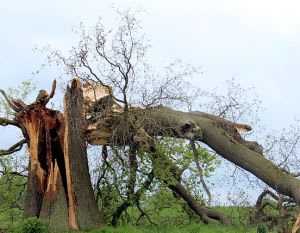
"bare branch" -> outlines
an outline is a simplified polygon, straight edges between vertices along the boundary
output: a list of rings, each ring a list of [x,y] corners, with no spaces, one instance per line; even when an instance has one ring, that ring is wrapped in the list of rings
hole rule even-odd
[[[26,172],[24,171],[20,172],[14,171],[10,172],[6,171],[0,171],[1,174],[6,175],[11,175],[15,176],[28,177],[27,175],[21,173]]]
[[[15,153],[16,152],[21,150],[25,142],[26,144],[27,140],[26,139],[22,139],[22,140],[10,147],[9,149],[5,150],[0,150],[0,156],[3,156]]]
[[[83,66],[87,69],[88,69],[89,73],[103,86],[107,88],[109,91],[110,96],[115,100],[118,102],[123,103],[124,103],[124,101],[115,97],[110,86],[104,83],[93,70],[91,66],[89,64],[85,56],[87,55],[85,54],[84,56],[80,55],[80,61]]]
[[[273,199],[277,201],[278,199],[277,195],[275,194],[271,191],[266,189],[266,190],[263,191],[259,196],[256,202],[256,207],[258,207],[262,206],[262,202],[265,197],[265,196],[270,195]]]
[[[12,126],[20,127],[18,123],[16,121],[5,118],[0,117],[0,125],[3,126],[14,125]]]
[[[294,150],[296,147],[300,139],[300,136],[297,136],[290,149],[288,153],[285,157],[283,161],[278,165],[278,167],[282,166],[288,159],[292,154],[294,151]]]
[[[20,108],[13,103],[6,94],[4,90],[0,89],[0,92],[4,97],[10,107],[16,112],[20,111]]]
[[[200,164],[199,161],[199,154],[195,146],[195,142],[191,140],[190,143],[194,156],[194,158],[199,174],[200,182],[202,185],[207,195],[208,199],[208,206],[212,205],[211,204],[211,202],[212,196],[208,187],[204,179],[203,169],[202,169]]]
[[[284,168],[280,168],[282,171],[295,177],[299,177],[300,176],[300,172],[294,173],[291,172]]]

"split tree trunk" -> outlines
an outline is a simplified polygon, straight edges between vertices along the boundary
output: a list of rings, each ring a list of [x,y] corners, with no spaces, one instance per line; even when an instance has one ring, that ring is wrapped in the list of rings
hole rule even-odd
[[[79,82],[73,80],[71,88],[68,88],[65,98],[65,118],[57,111],[47,109],[42,103],[34,103],[17,112],[16,117],[28,142],[30,158],[27,193],[25,201],[25,208],[24,217],[30,217],[34,216],[49,220],[51,229],[56,232],[65,231],[69,229],[88,229],[102,225],[102,219],[98,211],[97,205],[95,201],[88,169],[85,134],[85,117],[83,103],[82,90]]]
[[[39,104],[32,104],[22,111],[16,114],[17,118],[21,125],[26,138],[27,138],[30,158],[29,159],[29,166],[27,187],[27,191],[25,201],[25,206],[24,217],[39,217],[50,220],[51,225],[54,230],[68,230],[68,205],[66,191],[66,181],[64,155],[63,151],[64,143],[64,120],[62,116],[59,112],[50,110]]]
[[[98,207],[94,195],[89,172],[88,166],[86,142],[85,132],[86,128],[86,118],[84,110],[83,97],[80,81],[74,80],[70,89],[68,86],[65,96],[65,138],[64,151],[66,167],[68,196],[69,200],[69,225],[75,229],[89,229],[101,225],[102,220],[98,211]]]

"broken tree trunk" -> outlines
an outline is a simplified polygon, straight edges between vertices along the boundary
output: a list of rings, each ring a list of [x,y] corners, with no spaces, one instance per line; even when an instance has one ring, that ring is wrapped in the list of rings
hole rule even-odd
[[[69,225],[75,229],[89,229],[101,224],[102,220],[99,214],[97,204],[94,197],[88,166],[86,142],[85,132],[86,128],[86,118],[84,110],[83,95],[81,85],[78,80],[73,80],[72,86],[67,88],[64,101],[65,101],[65,144],[64,151],[66,167],[67,184],[69,203]]]
[[[68,230],[68,211],[67,213],[68,206],[66,200],[67,196],[65,191],[66,182],[64,168],[63,141],[64,121],[63,116],[59,112],[47,109],[43,106],[38,104],[33,104],[28,106],[23,110],[16,113],[16,117],[22,128],[25,136],[28,142],[28,148],[30,157],[29,162],[27,189],[24,214],[25,217],[31,217],[35,216],[47,219],[56,223],[51,225],[53,225],[55,229]]]
[[[28,181],[24,215],[26,217],[30,217],[34,216],[49,220],[51,229],[55,231],[65,231],[69,229],[88,229],[102,225],[102,220],[95,202],[88,169],[87,156],[85,141],[85,119],[81,86],[74,80],[71,87],[67,91],[65,98],[65,119],[60,112],[45,108],[45,104],[49,101],[49,96],[53,96],[55,89],[55,81],[50,95],[45,94],[34,103],[30,105],[16,108],[16,119],[19,124],[28,143],[28,148],[30,156],[29,163]]]

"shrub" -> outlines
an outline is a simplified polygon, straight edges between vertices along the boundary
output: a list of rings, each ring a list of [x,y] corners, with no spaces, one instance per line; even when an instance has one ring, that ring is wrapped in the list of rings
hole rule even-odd
[[[259,224],[257,228],[257,233],[267,233],[267,229],[265,225],[261,224]]]
[[[33,218],[28,218],[22,221],[13,231],[13,233],[47,233],[49,232],[48,225],[49,227],[49,223],[48,222],[44,220],[38,219],[35,217],[31,217]]]

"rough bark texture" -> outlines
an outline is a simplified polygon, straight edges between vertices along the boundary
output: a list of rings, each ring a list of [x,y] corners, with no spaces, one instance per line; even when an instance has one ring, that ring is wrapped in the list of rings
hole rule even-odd
[[[62,114],[57,111],[47,109],[44,105],[48,102],[50,97],[54,95],[55,83],[50,95],[43,95],[42,99],[30,105],[16,107],[16,120],[21,128],[28,143],[28,148],[30,156],[27,192],[25,203],[24,217],[30,217],[34,216],[50,220],[50,228],[55,232],[66,231],[70,228],[73,229],[87,229],[101,225],[102,221],[94,197],[88,169],[85,139],[85,117],[84,113],[82,92],[81,88],[75,80],[72,85],[68,90],[65,99],[65,107],[66,121]]]
[[[88,229],[96,226],[100,226],[102,222],[94,196],[88,168],[87,153],[85,133],[86,126],[82,91],[80,81],[74,80],[70,89],[68,87],[65,96],[65,117],[66,121],[65,132],[65,142],[64,146],[65,150],[65,156],[69,205],[69,225],[76,229]]]

